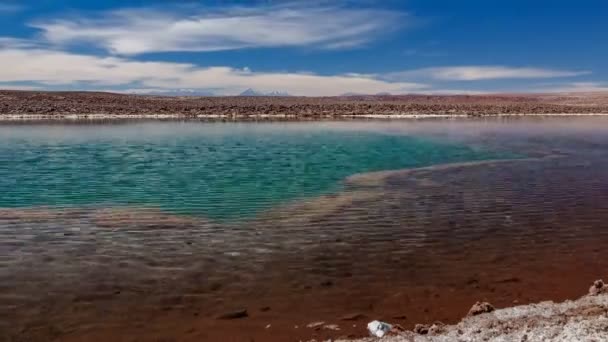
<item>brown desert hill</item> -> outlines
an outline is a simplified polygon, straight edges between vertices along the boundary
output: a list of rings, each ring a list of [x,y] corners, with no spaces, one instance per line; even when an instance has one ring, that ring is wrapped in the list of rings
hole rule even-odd
[[[116,115],[126,116],[171,115],[189,118],[217,116],[241,119],[258,116],[297,119],[333,118],[376,115],[468,115],[473,116],[507,114],[608,114],[608,93],[512,94],[472,95],[364,95],[329,97],[280,97],[270,96],[248,97],[243,96],[223,97],[201,97],[136,95],[95,92],[0,91],[0,116],[41,115],[60,118],[64,115],[87,115],[100,114],[109,116]]]

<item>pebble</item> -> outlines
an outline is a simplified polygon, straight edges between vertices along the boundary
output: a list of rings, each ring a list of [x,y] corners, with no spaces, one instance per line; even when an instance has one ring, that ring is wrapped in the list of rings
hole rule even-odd
[[[333,286],[333,282],[331,280],[327,280],[320,283],[322,284],[319,284],[323,287],[329,287]]]
[[[230,312],[225,313],[218,316],[217,315],[217,319],[223,320],[227,320],[244,318],[248,317],[248,313],[246,309],[241,309],[243,310],[238,310]]]
[[[339,331],[340,329],[338,325],[334,324],[330,324],[328,325],[324,325],[323,328],[324,329],[336,331]]]
[[[606,292],[608,290],[608,286],[604,284],[605,283],[601,280],[596,280],[590,288],[589,291],[589,295],[593,296],[596,295]]]
[[[414,329],[413,331],[418,334],[423,335],[424,335],[428,334],[430,327],[427,325],[420,324],[416,324]]]
[[[310,323],[305,327],[313,329],[320,328],[324,325],[325,325],[325,322],[320,321],[318,322],[314,322]]]
[[[471,308],[468,313],[468,316],[475,316],[486,313],[490,313],[496,309],[490,304],[486,302],[476,302]]]
[[[360,313],[353,313],[341,317],[341,320],[346,321],[353,321],[362,319],[366,318],[366,316]]]

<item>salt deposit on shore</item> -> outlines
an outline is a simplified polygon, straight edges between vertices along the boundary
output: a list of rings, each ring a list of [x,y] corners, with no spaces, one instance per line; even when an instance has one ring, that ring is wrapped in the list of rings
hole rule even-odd
[[[380,339],[384,342],[437,342],[460,341],[553,341],[557,342],[586,341],[608,341],[608,301],[607,286],[598,281],[590,289],[590,294],[574,301],[567,301],[560,303],[555,303],[550,301],[534,304],[512,307],[475,315],[471,314],[456,325],[444,325],[439,322],[428,326],[417,326],[416,332],[404,332],[396,336],[390,336]],[[368,342],[380,340],[376,337],[356,340],[358,342]]]
[[[303,119],[297,115],[275,114],[233,115],[223,114],[201,114],[194,116],[195,117],[182,114],[56,114],[52,115],[38,114],[8,114],[6,115],[0,115],[0,122],[29,121],[96,121],[119,120],[220,120],[284,120],[295,121]],[[470,116],[513,117],[529,116],[548,117],[571,117],[594,116],[608,116],[608,113],[537,113],[507,114],[468,115],[466,114],[418,114],[397,113],[393,114],[373,114],[320,116],[318,119],[368,119],[385,120],[420,119],[447,119],[466,118]]]

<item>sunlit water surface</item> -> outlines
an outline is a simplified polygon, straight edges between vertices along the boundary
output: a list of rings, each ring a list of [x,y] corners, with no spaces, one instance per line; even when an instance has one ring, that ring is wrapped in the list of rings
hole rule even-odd
[[[425,166],[459,161],[480,160],[501,157],[497,152],[473,149],[465,145],[415,136],[389,134],[364,128],[349,130],[336,125],[276,124],[211,124],[170,122],[122,125],[38,126],[0,126],[0,203],[0,207],[106,205],[155,206],[172,213],[194,215],[216,219],[247,217],[286,201],[338,191],[344,178],[354,173]]]

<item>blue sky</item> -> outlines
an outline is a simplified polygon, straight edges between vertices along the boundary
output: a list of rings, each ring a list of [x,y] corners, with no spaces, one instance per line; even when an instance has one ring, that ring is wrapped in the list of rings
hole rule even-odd
[[[337,95],[345,93],[438,93],[596,91],[608,90],[608,1],[598,0],[563,1],[559,0],[386,0],[232,1],[224,0],[202,1],[120,1],[56,0],[18,1],[0,0],[0,89],[103,90],[139,93],[187,92],[229,95],[251,88],[265,92],[284,91],[294,95]]]

